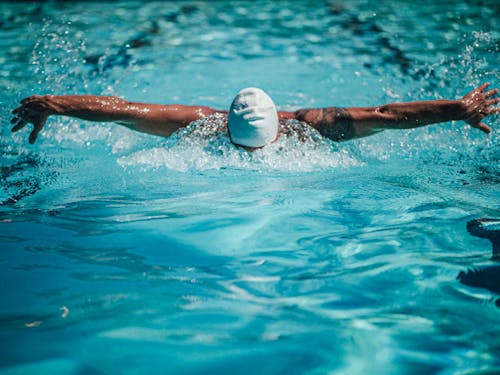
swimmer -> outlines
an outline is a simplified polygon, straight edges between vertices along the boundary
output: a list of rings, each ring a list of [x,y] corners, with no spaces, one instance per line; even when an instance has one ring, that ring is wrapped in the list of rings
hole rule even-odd
[[[494,98],[499,89],[488,90],[489,83],[485,83],[458,100],[437,100],[394,103],[373,107],[356,107],[344,108],[336,107],[299,109],[293,112],[282,111],[278,112],[271,98],[259,88],[247,88],[240,91],[234,99],[228,111],[213,109],[209,107],[175,104],[167,105],[132,102],[113,96],[72,95],[57,96],[51,95],[35,95],[23,99],[20,106],[13,111],[12,131],[17,132],[28,124],[34,124],[28,142],[33,145],[49,117],[56,115],[67,116],[95,122],[114,122],[134,130],[160,136],[167,137],[194,121],[216,114],[227,116],[228,135],[232,143],[251,151],[265,146],[277,140],[284,129],[279,123],[289,119],[294,119],[305,123],[317,130],[322,136],[335,141],[343,141],[367,136],[386,129],[408,129],[455,120],[463,120],[472,127],[491,134],[491,128],[482,121],[487,116],[500,113],[498,105],[500,98]]]
[[[488,290],[500,296],[500,265],[494,265],[485,267],[470,269],[467,272],[461,271],[457,277],[460,282],[470,287],[483,288]],[[492,247],[492,261],[500,261],[500,219],[487,218],[473,219],[467,223],[467,229],[470,234],[474,236],[490,240]],[[496,299],[495,304],[500,308],[500,299]]]

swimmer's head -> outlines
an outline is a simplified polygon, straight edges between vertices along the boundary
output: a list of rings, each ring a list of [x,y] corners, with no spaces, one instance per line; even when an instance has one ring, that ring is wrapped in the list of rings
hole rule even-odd
[[[252,87],[241,90],[234,99],[229,110],[228,123],[229,134],[232,142],[237,145],[255,148],[262,147],[272,142],[277,138],[278,130],[278,114],[275,106],[271,98],[261,89]]]

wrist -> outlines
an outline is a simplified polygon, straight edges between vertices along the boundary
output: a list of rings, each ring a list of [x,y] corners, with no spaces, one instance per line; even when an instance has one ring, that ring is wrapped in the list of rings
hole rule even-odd
[[[454,104],[455,108],[454,108],[453,112],[455,115],[453,119],[454,120],[464,120],[468,117],[467,114],[468,108],[467,103],[463,100],[465,99],[459,99],[461,100],[456,100]]]
[[[43,98],[46,105],[46,109],[49,115],[64,115],[65,113],[64,106],[59,99],[60,97],[52,95],[44,95]]]

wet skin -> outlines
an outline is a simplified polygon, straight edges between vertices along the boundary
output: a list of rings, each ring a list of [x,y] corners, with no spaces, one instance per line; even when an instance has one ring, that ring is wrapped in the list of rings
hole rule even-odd
[[[485,117],[500,113],[499,98],[493,97],[498,93],[498,89],[487,90],[489,85],[485,83],[458,100],[437,100],[394,103],[373,107],[356,107],[342,108],[336,107],[300,109],[294,112],[278,111],[279,119],[295,119],[306,123],[319,131],[322,135],[335,141],[348,140],[367,136],[386,129],[412,129],[432,124],[458,120],[464,121],[472,127],[487,133],[491,133],[491,128],[482,121]],[[167,105],[132,102],[116,97],[109,96],[75,95],[56,96],[50,95],[34,95],[22,100],[20,106],[13,110],[12,131],[17,132],[29,124],[34,124],[28,141],[33,144],[50,116],[59,115],[73,117],[96,122],[114,122],[134,130],[155,135],[167,137],[176,131],[192,122],[217,113],[227,115],[228,111],[215,109],[205,106],[189,106],[178,104]]]

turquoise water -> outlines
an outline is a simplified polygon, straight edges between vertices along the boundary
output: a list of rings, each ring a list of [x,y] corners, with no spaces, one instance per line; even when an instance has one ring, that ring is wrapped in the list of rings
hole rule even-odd
[[[33,94],[87,93],[119,96],[145,102],[199,104],[226,109],[237,91],[246,86],[259,86],[269,92],[281,110],[315,106],[364,106],[396,101],[460,97],[485,80],[499,87],[499,6],[496,1],[466,2],[302,2],[94,2],[0,3],[1,204],[0,209],[0,374],[61,374],[228,373],[347,374],[500,373],[498,294],[461,284],[456,278],[462,270],[492,266],[490,242],[468,235],[465,222],[476,217],[500,217],[498,116],[490,119],[494,134],[487,136],[456,122],[416,130],[385,132],[369,138],[337,144],[325,140],[300,142],[294,135],[253,154],[235,148],[205,120],[167,139],[136,133],[112,124],[96,124],[64,118],[53,118],[34,146],[27,144],[28,130],[10,134],[10,112],[21,98]]]

